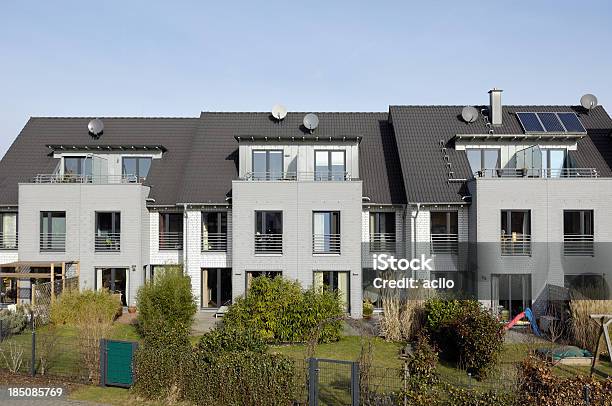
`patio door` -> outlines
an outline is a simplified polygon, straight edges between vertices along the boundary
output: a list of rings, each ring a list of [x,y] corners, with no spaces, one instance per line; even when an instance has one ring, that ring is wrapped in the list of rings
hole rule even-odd
[[[128,299],[127,297],[128,277],[129,273],[127,268],[96,268],[96,290],[107,289],[112,293],[119,294],[121,295],[121,301],[123,306],[127,306]]]
[[[494,310],[498,312],[508,311],[510,319],[522,312],[527,308],[531,306],[531,274],[499,274],[497,275],[492,275],[491,282],[492,304]]]
[[[222,306],[230,304],[232,299],[232,275],[231,268],[209,268],[201,270],[201,284],[202,288],[201,297],[201,308],[218,308]]]

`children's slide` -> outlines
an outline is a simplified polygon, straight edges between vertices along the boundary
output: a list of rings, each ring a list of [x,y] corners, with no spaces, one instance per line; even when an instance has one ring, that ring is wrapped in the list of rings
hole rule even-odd
[[[541,332],[540,332],[535,319],[533,313],[530,308],[525,308],[527,309],[519,314],[503,327],[507,330],[513,327],[517,322],[526,317],[530,323],[533,333],[538,336],[541,336]]]

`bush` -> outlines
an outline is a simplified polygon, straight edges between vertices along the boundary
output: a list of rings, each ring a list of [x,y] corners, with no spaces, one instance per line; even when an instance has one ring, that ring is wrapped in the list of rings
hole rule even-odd
[[[240,352],[244,352],[265,353],[268,347],[266,342],[256,330],[251,329],[241,330],[231,327],[224,326],[224,327],[212,330],[202,336],[196,347],[195,354],[199,362],[204,363],[211,363],[218,357],[225,353]]]
[[[77,290],[67,290],[58,297],[56,301],[52,304],[50,312],[50,318],[52,323],[58,325],[66,324],[75,325],[93,323],[110,323],[114,320],[118,307],[122,307],[120,300],[105,289],[95,291],[91,290],[85,290],[80,292]]]
[[[374,310],[374,306],[370,301],[366,299],[363,303],[362,313],[364,318],[368,318],[372,316]]]
[[[29,310],[23,305],[17,305],[15,311],[7,309],[0,310],[0,329],[1,327],[0,336],[8,334],[12,335],[21,333],[27,326],[29,320],[30,314]]]
[[[408,383],[412,388],[416,390],[436,384],[439,380],[439,376],[436,370],[436,366],[438,361],[438,354],[436,350],[430,343],[426,336],[420,335],[417,339],[414,350],[407,361]]]
[[[191,282],[189,276],[182,274],[182,267],[165,267],[164,271],[156,275],[155,281],[144,284],[137,293],[138,321],[139,331],[143,336],[168,326],[190,330],[197,308],[191,289]]]
[[[535,357],[527,357],[519,364],[519,380],[520,384],[518,393],[521,405],[556,406],[575,406],[584,405],[584,389],[588,384],[589,390],[590,405],[612,405],[612,377],[603,381],[583,376],[562,379],[555,375],[550,367],[541,360]]]
[[[460,366],[464,368],[478,379],[485,378],[490,369],[494,366],[503,347],[503,328],[492,315],[477,302],[468,300],[463,301],[434,299],[427,302],[425,306],[426,316],[426,328],[433,341],[441,351],[441,355],[448,360],[458,362]]]
[[[295,367],[293,361],[284,356],[246,351],[244,352],[225,353],[216,358],[210,363],[201,364],[196,362],[190,367],[190,377],[185,394],[185,399],[199,405],[210,405],[215,404],[232,406],[279,405],[290,405],[297,397],[297,381],[295,377]]]
[[[287,280],[281,277],[271,279],[264,277],[254,278],[247,296],[239,299],[231,306],[223,319],[224,325],[239,330],[256,330],[260,336],[269,341],[280,342],[299,342],[308,340],[315,332],[319,342],[337,341],[340,337],[341,327],[341,322],[344,312],[336,293],[326,290],[319,292],[313,290],[303,291],[299,282]]]

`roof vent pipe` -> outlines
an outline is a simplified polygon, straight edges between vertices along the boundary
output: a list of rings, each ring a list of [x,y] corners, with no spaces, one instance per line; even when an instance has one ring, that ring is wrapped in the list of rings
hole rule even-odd
[[[502,126],[502,111],[501,94],[503,90],[494,88],[488,92],[490,97],[489,116],[490,123],[494,126]]]

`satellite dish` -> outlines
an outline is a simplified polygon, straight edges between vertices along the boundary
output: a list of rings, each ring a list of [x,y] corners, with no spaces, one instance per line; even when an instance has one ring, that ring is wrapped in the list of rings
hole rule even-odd
[[[272,107],[272,116],[278,120],[280,121],[281,120],[285,118],[287,114],[287,111],[286,107],[280,104],[277,104]]]
[[[461,115],[464,121],[468,123],[471,123],[477,120],[479,113],[477,109],[471,106],[465,106],[462,110]]]
[[[303,121],[303,125],[311,132],[318,127],[319,121],[317,115],[312,113],[309,113],[304,116]]]
[[[88,123],[88,131],[91,136],[95,138],[99,138],[103,133],[104,127],[102,120],[95,118]]]
[[[592,94],[586,94],[581,97],[580,102],[582,106],[586,109],[590,111],[596,107],[598,102],[596,97]]]

